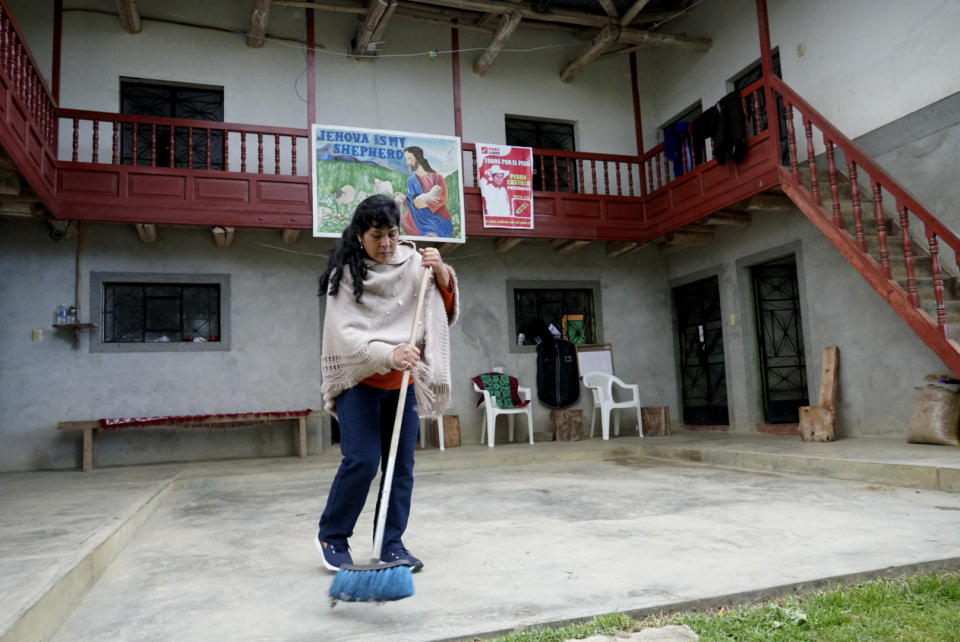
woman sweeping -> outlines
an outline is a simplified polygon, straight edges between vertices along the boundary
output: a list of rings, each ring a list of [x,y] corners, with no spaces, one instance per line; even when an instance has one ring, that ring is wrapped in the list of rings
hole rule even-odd
[[[322,385],[326,410],[339,419],[342,461],[332,483],[315,542],[326,568],[335,571],[345,564],[353,564],[348,543],[378,469],[385,470],[404,369],[410,371],[413,382],[406,394],[380,553],[382,562],[403,562],[416,573],[424,564],[407,550],[402,540],[410,510],[413,485],[414,453],[418,434],[419,414],[438,417],[450,402],[449,326],[458,317],[458,294],[455,275],[434,247],[417,250],[412,243],[399,240],[400,212],[392,197],[376,194],[358,204],[350,224],[334,246],[320,281],[320,294],[326,297],[321,363]],[[432,270],[431,284],[427,284],[415,341],[410,342],[421,275],[425,268]],[[379,494],[376,512],[381,510]]]

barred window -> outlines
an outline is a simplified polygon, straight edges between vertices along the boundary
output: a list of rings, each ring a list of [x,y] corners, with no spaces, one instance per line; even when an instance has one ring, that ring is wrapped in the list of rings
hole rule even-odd
[[[514,288],[515,326],[517,330],[517,345],[536,345],[535,337],[530,334],[529,329],[539,319],[566,339],[576,344],[587,344],[599,342],[594,302],[594,288]]]
[[[90,318],[100,329],[91,336],[91,352],[184,351],[230,350],[229,313],[229,274],[114,273],[90,272]]]
[[[115,342],[132,343],[163,342],[203,342],[220,340],[219,306],[220,294],[218,284],[170,284],[104,283],[103,331],[103,341],[109,343]]]

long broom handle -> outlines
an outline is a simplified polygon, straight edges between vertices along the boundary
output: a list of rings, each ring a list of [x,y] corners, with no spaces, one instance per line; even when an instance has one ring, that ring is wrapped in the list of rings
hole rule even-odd
[[[405,369],[403,373],[387,464],[384,474],[383,488],[380,500],[380,509],[377,516],[373,548],[374,561],[378,561],[381,557],[386,518],[389,508],[389,503],[393,476],[407,391],[409,383],[410,371]],[[416,339],[417,331],[421,316],[426,290],[431,272],[430,268],[425,268],[421,277],[413,324],[409,343],[414,344]]]

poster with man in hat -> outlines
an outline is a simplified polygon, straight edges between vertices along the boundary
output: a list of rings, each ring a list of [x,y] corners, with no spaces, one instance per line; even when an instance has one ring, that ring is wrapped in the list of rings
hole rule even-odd
[[[477,172],[483,207],[483,224],[485,228],[494,228],[533,229],[533,210],[532,177],[533,161],[532,148],[477,143]]]

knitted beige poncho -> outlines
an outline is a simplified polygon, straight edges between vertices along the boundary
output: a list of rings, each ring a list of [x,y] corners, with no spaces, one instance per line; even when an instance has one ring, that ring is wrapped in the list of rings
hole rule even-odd
[[[421,272],[421,258],[413,243],[401,240],[394,255],[385,265],[368,259],[361,303],[356,303],[352,274],[346,265],[337,296],[327,294],[323,331],[321,364],[322,386],[326,410],[336,417],[334,401],[340,393],[374,374],[385,374],[396,368],[391,357],[397,345],[409,342],[413,322]],[[448,327],[456,321],[459,313],[459,290],[454,272],[450,269],[456,299],[451,314],[447,315],[435,278],[432,274],[426,292],[422,315],[415,343],[421,351],[421,358],[412,374],[419,416],[438,417],[450,404],[450,359]]]

